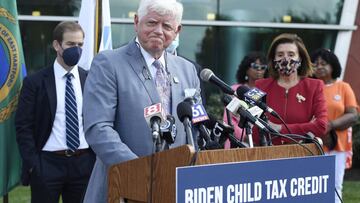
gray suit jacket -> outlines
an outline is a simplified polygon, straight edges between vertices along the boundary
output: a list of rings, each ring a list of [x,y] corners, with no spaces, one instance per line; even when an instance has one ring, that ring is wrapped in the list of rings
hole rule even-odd
[[[85,86],[83,103],[84,109],[84,126],[86,139],[96,154],[97,158],[86,193],[84,202],[89,203],[102,203],[107,201],[107,174],[109,166],[143,156],[150,155],[153,149],[153,143],[150,129],[146,123],[144,116],[144,108],[160,102],[160,98],[142,55],[140,50],[135,43],[135,41],[131,41],[129,44],[114,50],[101,52],[94,58]],[[185,99],[184,89],[193,88],[200,90],[199,82],[194,65],[182,58],[168,54],[166,59],[167,63],[167,68],[171,75],[172,113],[176,120],[177,133],[176,142],[170,147],[174,147],[186,144],[186,137],[183,125],[178,119],[176,109],[178,104]],[[179,81],[175,82],[174,77]]]

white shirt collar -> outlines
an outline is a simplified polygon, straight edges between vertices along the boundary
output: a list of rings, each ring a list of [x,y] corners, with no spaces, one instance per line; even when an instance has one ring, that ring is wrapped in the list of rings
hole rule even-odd
[[[149,54],[141,45],[139,42],[138,37],[137,39],[137,36],[135,40],[140,49],[141,52],[145,60],[147,67],[151,67],[154,61],[155,61],[154,57]],[[164,68],[165,66],[165,58],[164,54],[165,52],[164,50],[161,56],[158,60],[160,61]]]
[[[65,78],[64,76],[68,73],[68,71],[65,70],[57,61],[56,59],[54,62],[54,70],[55,78],[61,79]],[[79,79],[78,66],[76,65],[69,71],[71,73],[72,73],[75,79]]]

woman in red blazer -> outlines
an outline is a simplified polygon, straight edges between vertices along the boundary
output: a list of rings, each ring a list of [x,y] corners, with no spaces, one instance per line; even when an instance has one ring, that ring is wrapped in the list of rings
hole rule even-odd
[[[309,78],[312,73],[312,65],[309,55],[301,38],[295,34],[284,33],[276,37],[273,41],[268,52],[268,63],[270,78],[257,80],[255,86],[267,93],[267,105],[274,109],[283,119],[292,134],[304,135],[309,132],[313,133],[317,137],[323,137],[325,133],[327,125],[327,112],[325,100],[323,92],[323,82],[320,80]],[[290,134],[282,122],[271,116],[268,116],[270,125],[283,134]],[[292,143],[291,140],[281,137],[277,137],[272,140],[274,144]],[[259,137],[254,136],[254,141]]]

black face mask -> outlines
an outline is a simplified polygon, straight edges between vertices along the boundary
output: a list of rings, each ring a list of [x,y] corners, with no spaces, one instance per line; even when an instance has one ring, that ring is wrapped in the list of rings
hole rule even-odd
[[[69,66],[74,66],[78,63],[82,53],[82,49],[81,48],[77,46],[73,46],[63,50],[62,58],[63,58],[65,64]]]

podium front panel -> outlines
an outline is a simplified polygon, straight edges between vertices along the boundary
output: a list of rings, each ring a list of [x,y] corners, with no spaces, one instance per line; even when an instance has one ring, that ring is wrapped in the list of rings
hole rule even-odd
[[[276,159],[276,160],[255,161],[231,163],[215,164],[185,167],[181,167],[177,168],[176,191],[176,199],[178,203],[213,202],[221,203],[242,202],[290,202],[294,203],[307,202],[327,203],[334,202],[335,194],[334,174],[335,172],[335,156],[312,156],[314,157]]]

